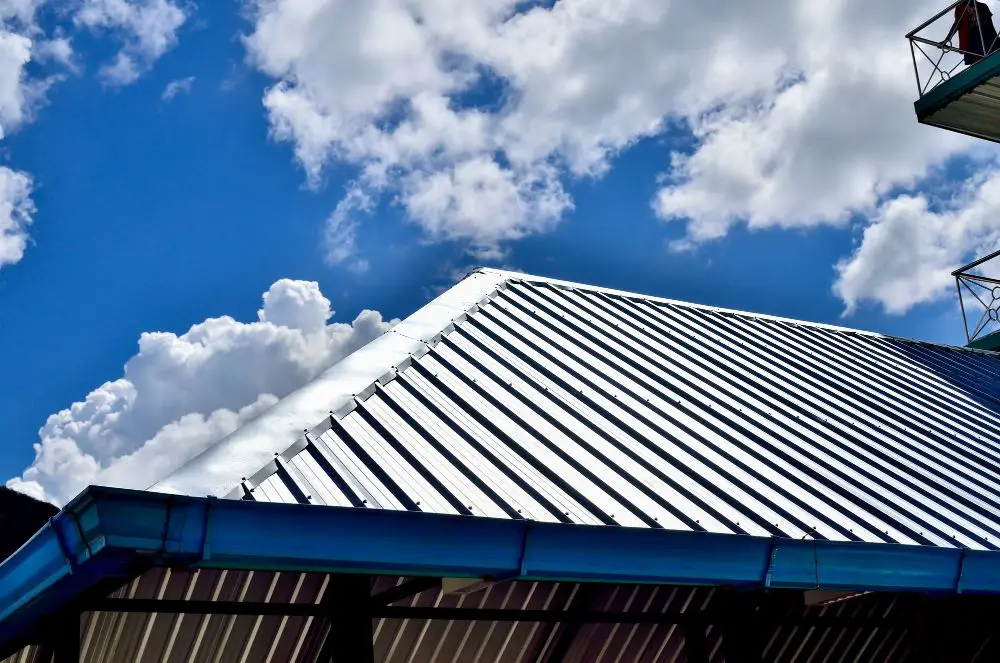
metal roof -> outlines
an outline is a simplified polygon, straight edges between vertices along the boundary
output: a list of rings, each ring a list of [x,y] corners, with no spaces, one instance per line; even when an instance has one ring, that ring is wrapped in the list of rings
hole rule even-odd
[[[0,568],[0,595],[16,600],[9,617],[59,604],[61,593],[124,563],[123,550],[158,563],[112,594],[112,600],[158,600],[157,611],[82,608],[81,661],[317,660],[332,622],[294,609],[280,614],[183,615],[185,600],[314,606],[325,599],[332,572],[348,569],[375,574],[374,594],[405,580],[385,569],[437,577],[500,577],[489,589],[461,596],[428,590],[404,600],[413,610],[373,612],[375,661],[730,661],[726,634],[708,620],[699,645],[678,620],[710,614],[717,598],[741,593],[710,588],[737,578],[748,587],[888,589],[832,606],[808,608],[763,630],[765,661],[909,661],[921,650],[924,631],[914,592],[996,592],[1000,423],[1000,355],[709,307],[494,270],[480,270],[153,488],[159,492],[224,495],[235,477],[246,476],[227,496],[264,505],[91,488]],[[659,623],[572,623],[572,612],[581,609],[667,615]],[[555,621],[510,620],[493,612],[451,621],[448,607],[560,612]],[[985,660],[990,631],[967,635],[953,619],[934,630],[958,635],[968,650],[953,660]],[[39,660],[37,647],[27,647],[11,661]],[[993,614],[969,602],[961,616]]]
[[[257,448],[270,443],[274,458],[228,496],[255,500],[478,515],[548,521],[849,541],[884,542],[994,550],[1000,540],[1000,358],[996,354],[888,337],[872,333],[701,306],[488,269],[455,287],[461,306],[447,293],[432,305],[451,314],[413,335],[411,319],[393,331],[411,344],[404,360],[370,368],[370,384],[353,384],[351,397],[327,400],[331,414],[289,448],[280,439],[256,440]],[[239,432],[225,443],[235,450],[243,440]],[[180,474],[197,472],[197,461]],[[318,421],[296,421],[297,429]]]
[[[1000,77],[995,75],[981,81],[970,83],[960,95],[948,100],[927,106],[918,117],[920,123],[945,129],[994,142],[1000,142],[1000,132],[997,128],[1000,114]]]

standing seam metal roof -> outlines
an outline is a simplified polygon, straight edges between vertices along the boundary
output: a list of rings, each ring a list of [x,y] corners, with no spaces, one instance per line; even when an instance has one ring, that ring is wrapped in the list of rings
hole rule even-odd
[[[387,361],[364,389],[328,406],[334,413],[229,495],[246,499],[424,511],[595,524],[809,538],[996,549],[1000,536],[1000,361],[995,354],[905,340],[840,328],[709,308],[517,274],[487,271],[485,298],[463,290],[464,306],[438,325],[419,313],[389,333],[410,346],[409,356],[390,369]]]

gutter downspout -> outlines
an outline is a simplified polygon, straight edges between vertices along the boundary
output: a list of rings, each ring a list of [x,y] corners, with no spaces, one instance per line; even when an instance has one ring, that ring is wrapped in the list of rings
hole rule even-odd
[[[77,512],[81,505],[81,499],[77,498],[55,515],[0,566],[0,592],[6,584],[14,586],[12,593],[17,598],[0,609],[0,623],[34,600],[47,589],[65,578],[76,574],[80,566],[96,554],[94,548],[84,535]],[[44,569],[55,569],[29,586],[32,578],[22,575],[31,573],[33,567],[44,573]],[[19,560],[22,567],[32,561],[36,562],[26,569],[20,568],[9,569],[7,574],[2,574],[3,568]],[[58,551],[57,557],[48,551]],[[17,587],[24,587],[24,591],[17,591]]]

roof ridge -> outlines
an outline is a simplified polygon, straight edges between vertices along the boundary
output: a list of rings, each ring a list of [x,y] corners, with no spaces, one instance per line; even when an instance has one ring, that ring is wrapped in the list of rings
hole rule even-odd
[[[543,283],[571,290],[576,290],[642,299],[646,301],[686,307],[723,314],[740,316],[832,331],[942,348],[964,352],[983,354],[993,356],[997,353],[976,348],[889,334],[868,330],[827,323],[730,308],[605,287],[521,272],[487,267],[480,267],[469,273],[493,274],[502,278],[504,283],[511,281],[521,281],[529,283]]]

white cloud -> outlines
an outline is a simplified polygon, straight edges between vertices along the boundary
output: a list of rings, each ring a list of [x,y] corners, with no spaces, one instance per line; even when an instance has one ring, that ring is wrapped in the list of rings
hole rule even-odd
[[[0,139],[27,119],[31,111],[32,103],[37,99],[34,87],[28,79],[25,69],[31,58],[32,40],[25,35],[12,32],[0,28]]]
[[[70,438],[51,438],[45,441],[44,446],[35,463],[23,476],[9,480],[6,486],[42,500],[62,504],[77,491],[88,485],[102,485],[145,489],[177,468],[181,462],[199,453],[240,426],[263,412],[278,400],[271,394],[262,394],[257,400],[235,412],[227,409],[219,409],[207,415],[191,413],[165,425],[150,439],[130,452],[112,458],[110,462],[102,463],[99,457],[83,451]],[[46,490],[46,485],[57,481],[58,488]]]
[[[563,0],[544,4],[497,0],[457,3],[440,0],[379,0],[360,4],[346,0],[256,0],[253,32],[245,39],[251,60],[276,82],[264,95],[274,138],[290,142],[312,185],[318,185],[328,164],[345,163],[359,167],[360,183],[372,197],[388,193],[431,239],[463,239],[480,256],[501,256],[503,242],[551,229],[573,204],[564,188],[569,178],[603,176],[617,154],[646,137],[691,131],[692,149],[665,156],[666,177],[651,205],[663,219],[685,223],[683,247],[717,239],[742,222],[753,228],[846,226],[859,215],[874,214],[898,189],[920,184],[930,168],[969,148],[969,139],[917,124],[912,109],[915,85],[904,33],[940,8],[937,0],[820,3],[803,0],[725,0],[711,6],[656,0]]]
[[[479,156],[458,163],[450,169],[429,173],[414,173],[407,178],[403,186],[405,207],[412,217],[420,219],[426,231],[434,239],[470,239],[473,253],[483,259],[498,259],[504,256],[499,244],[505,240],[517,239],[531,233],[549,229],[572,204],[552,167],[535,166],[522,171],[501,167],[493,159]]]
[[[36,13],[47,0],[0,0],[0,139],[34,119],[34,112],[45,102],[48,89],[62,78],[62,73],[47,72],[44,66],[54,64],[75,73],[80,69],[70,40],[59,26],[49,35],[38,23]],[[112,29],[123,35],[126,43],[123,49],[103,71],[107,80],[117,83],[130,82],[176,41],[176,32],[185,19],[185,12],[168,0],[84,0],[74,17],[75,24],[86,27]],[[29,240],[28,230],[35,210],[31,197],[32,177],[28,174],[0,164],[0,269],[21,261]],[[44,67],[29,73],[29,64]],[[57,6],[60,11],[70,4]]]
[[[34,27],[35,17],[37,11],[40,6],[45,4],[46,0],[3,0],[0,4],[0,19],[9,27],[12,23],[19,24],[20,28]]]
[[[356,215],[360,213],[370,213],[374,202],[371,196],[362,188],[352,184],[345,196],[338,204],[324,224],[323,245],[325,260],[330,264],[341,264],[356,255],[356,233],[358,226]]]
[[[25,70],[32,57],[33,40],[21,32],[32,33],[35,3],[23,1],[0,5],[0,16],[5,20],[0,30],[0,139],[30,120],[34,109],[43,99],[48,83],[43,79],[31,79]],[[32,182],[31,175],[0,165],[0,268],[18,263],[23,257],[29,238],[28,231],[35,208],[31,198]]]
[[[185,78],[171,81],[167,84],[161,95],[161,99],[165,101],[169,101],[179,94],[190,94],[195,77],[191,76]]]
[[[846,303],[846,314],[851,314],[862,301],[873,301],[891,313],[901,314],[920,303],[933,301],[954,295],[955,284],[951,272],[962,264],[970,254],[987,253],[1000,248],[1000,168],[986,168],[963,187],[953,198],[941,201],[931,199],[926,195],[904,195],[887,201],[874,214],[853,254],[836,265],[838,276],[833,291]]]
[[[28,227],[31,223],[35,208],[30,196],[32,183],[30,178],[26,173],[14,171],[6,167],[0,166],[0,267],[18,263],[23,256],[28,240]]]
[[[170,0],[85,0],[74,16],[74,21],[77,25],[95,30],[108,30],[118,35],[124,43],[122,48],[111,62],[102,67],[101,75],[109,85],[125,85],[133,82],[161,56],[176,44],[178,31],[187,18],[187,11],[181,6]]]
[[[179,335],[168,332],[143,333],[139,341],[139,351],[125,364],[123,377],[104,384],[70,407],[50,416],[39,432],[35,462],[8,486],[62,504],[88,484],[99,483],[144,489],[251,418],[346,355],[379,335],[390,326],[377,312],[364,311],[351,323],[327,323],[333,312],[316,283],[283,279],[273,284],[265,296],[256,322],[243,323],[228,317],[210,318]]]
[[[59,36],[49,39],[36,40],[32,45],[32,59],[40,63],[47,63],[54,62],[74,73],[79,73],[79,65],[76,59],[76,54],[73,49],[71,39],[63,36]]]
[[[914,89],[912,65],[899,35],[913,11],[900,2],[886,2],[897,10],[899,19],[861,22],[872,14],[850,1],[831,17],[817,4],[800,5],[799,18],[789,29],[802,37],[802,44],[790,44],[800,55],[792,62],[794,79],[783,83],[780,70],[774,70],[773,82],[742,103],[729,103],[719,110],[691,119],[699,143],[692,155],[675,154],[668,174],[673,182],[661,190],[653,206],[666,219],[688,220],[687,242],[699,242],[722,237],[734,223],[746,222],[751,228],[846,225],[853,215],[871,213],[893,187],[912,185],[926,175],[928,167],[969,146],[969,141],[957,135],[917,125],[912,108]],[[927,3],[916,3],[919,8],[930,12]]]
[[[105,83],[115,86],[127,85],[137,80],[141,75],[140,67],[132,56],[122,51],[117,54],[112,61],[101,67],[100,74]]]
[[[358,165],[362,171],[357,185],[369,201],[388,191],[395,195],[412,220],[422,226],[431,238],[468,240],[479,256],[499,254],[501,242],[551,228],[570,205],[552,168],[542,160],[502,164],[493,155],[502,148],[498,118],[488,112],[458,108],[453,96],[469,89],[480,78],[467,47],[475,45],[475,35],[493,39],[491,31],[515,4],[506,0],[489,0],[475,3],[405,2],[390,0],[362,3],[332,1],[307,3],[281,0],[256,3],[257,14],[254,32],[246,39],[250,56],[260,69],[277,80],[264,97],[275,139],[291,141],[312,185],[317,185],[328,162],[341,160]],[[345,213],[358,210],[356,192],[332,214],[326,233],[338,237],[348,229],[352,238],[357,221]]]

